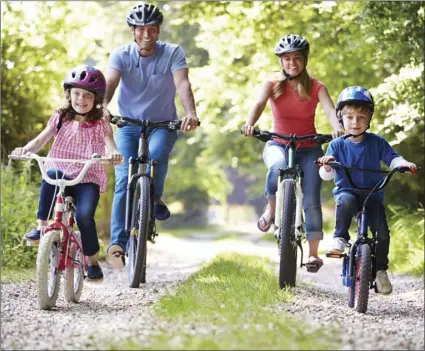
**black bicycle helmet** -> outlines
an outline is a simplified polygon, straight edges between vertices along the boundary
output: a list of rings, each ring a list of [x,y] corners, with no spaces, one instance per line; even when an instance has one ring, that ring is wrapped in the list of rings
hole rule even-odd
[[[297,51],[301,51],[308,57],[310,49],[310,46],[307,40],[303,36],[292,34],[290,34],[283,37],[276,43],[275,48],[275,53],[278,57],[285,53]]]
[[[126,20],[129,26],[134,26],[161,25],[163,21],[163,17],[162,13],[159,8],[153,5],[144,3],[146,4],[139,4],[133,7],[127,16]]]

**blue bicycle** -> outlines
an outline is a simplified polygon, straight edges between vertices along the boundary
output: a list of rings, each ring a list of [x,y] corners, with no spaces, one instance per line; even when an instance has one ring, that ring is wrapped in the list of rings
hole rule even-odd
[[[366,205],[371,195],[381,191],[385,188],[394,173],[415,173],[406,167],[398,167],[389,171],[367,169],[348,167],[336,161],[327,163],[327,165],[336,168],[341,168],[344,172],[345,177],[352,188],[358,191],[362,191],[369,192],[365,199],[360,210],[356,215],[357,229],[357,238],[353,244],[348,243],[348,254],[343,253],[339,254],[330,253],[326,253],[326,257],[339,258],[343,258],[342,269],[342,284],[348,288],[348,306],[361,313],[365,313],[368,307],[369,289],[374,289],[377,293],[376,281],[376,258],[377,240],[376,233],[372,232],[371,238],[368,234],[368,217]],[[386,175],[372,188],[359,187],[354,184],[350,175],[350,171],[358,171],[380,173]],[[316,164],[321,165],[317,160]]]

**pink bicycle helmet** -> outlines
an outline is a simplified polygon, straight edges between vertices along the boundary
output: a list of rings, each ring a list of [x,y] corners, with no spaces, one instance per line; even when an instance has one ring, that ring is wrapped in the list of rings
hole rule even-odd
[[[66,76],[63,86],[65,90],[72,88],[72,87],[84,89],[93,93],[98,97],[103,97],[105,93],[106,85],[106,81],[104,76],[101,71],[92,66],[82,65],[73,68]]]

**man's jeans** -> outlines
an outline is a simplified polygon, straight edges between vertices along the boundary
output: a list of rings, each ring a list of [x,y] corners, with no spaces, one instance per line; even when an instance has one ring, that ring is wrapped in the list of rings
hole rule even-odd
[[[98,184],[92,183],[80,183],[73,186],[66,187],[65,192],[66,196],[71,196],[75,199],[76,211],[76,219],[77,225],[81,233],[83,252],[85,256],[93,256],[100,250],[95,221],[95,212],[99,201],[100,193],[100,188]],[[37,218],[43,220],[47,220],[52,217],[54,210],[54,202],[59,188],[49,184],[43,180],[41,186]],[[50,178],[54,179],[63,177],[63,171],[50,169],[47,173]],[[66,177],[64,179],[70,179]]]
[[[305,227],[307,240],[319,240],[323,239],[323,224],[320,194],[322,181],[319,175],[318,166],[313,162],[324,155],[320,146],[310,148],[298,149],[296,153],[295,163],[299,165],[304,172],[304,178],[302,183],[303,199],[303,207],[305,214]],[[285,145],[280,144],[273,141],[268,141],[264,149],[263,156],[265,164],[269,170],[267,174],[265,194],[268,200],[272,200],[276,198],[277,184],[278,183],[279,169],[287,168],[288,153]]]
[[[111,236],[110,245],[120,245],[125,252],[128,239],[125,233],[125,215],[126,191],[128,180],[128,160],[130,157],[137,158],[138,147],[141,127],[133,126],[126,126],[117,130],[115,140],[119,151],[122,155],[124,159],[123,163],[115,167],[115,192],[112,206],[111,221]],[[161,199],[163,193],[165,180],[168,169],[168,159],[177,138],[177,131],[168,131],[166,128],[148,128],[147,131],[150,158],[157,161],[155,176],[155,200]],[[139,164],[135,164],[134,171],[136,174]]]
[[[367,211],[368,225],[372,233],[376,233],[378,243],[376,253],[377,270],[388,270],[388,256],[390,241],[390,233],[387,222],[384,204],[382,202],[377,196],[371,196],[369,199],[366,207]],[[361,194],[346,192],[342,192],[335,195],[336,205],[336,220],[334,237],[340,237],[344,238],[348,241],[350,239],[349,230],[353,217],[359,212],[364,201],[368,193]]]

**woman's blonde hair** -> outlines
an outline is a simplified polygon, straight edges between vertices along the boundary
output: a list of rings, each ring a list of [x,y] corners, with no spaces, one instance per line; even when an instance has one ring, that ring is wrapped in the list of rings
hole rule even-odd
[[[298,77],[294,78],[297,83],[297,91],[300,96],[302,100],[307,100],[311,99],[310,93],[311,85],[310,77],[305,67],[301,74]],[[280,75],[275,79],[275,85],[273,86],[271,96],[273,100],[276,100],[279,96],[283,94],[284,89],[287,83],[287,79],[285,75],[282,70]],[[307,65],[307,57],[305,57],[305,66]]]

